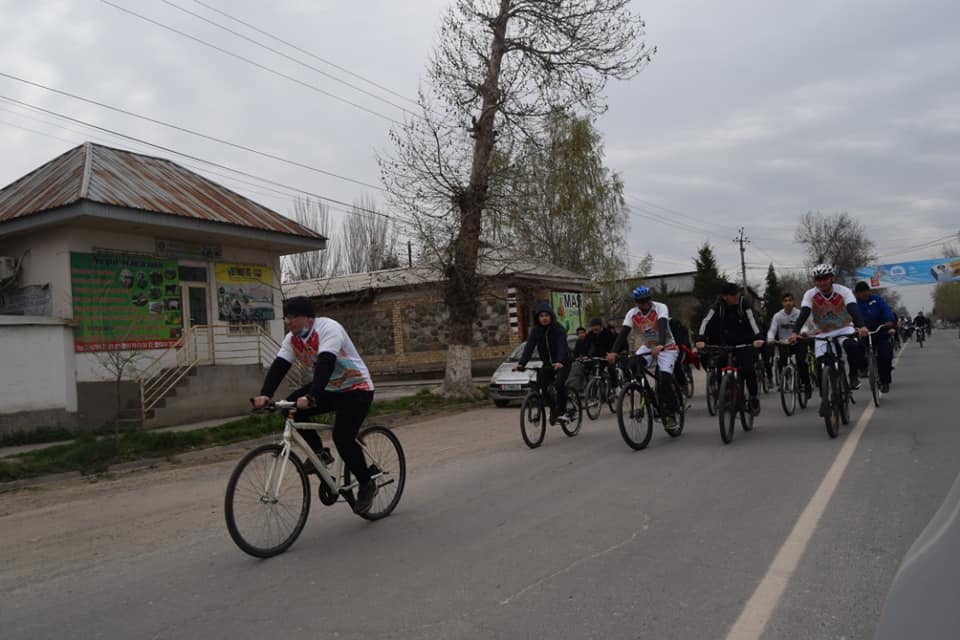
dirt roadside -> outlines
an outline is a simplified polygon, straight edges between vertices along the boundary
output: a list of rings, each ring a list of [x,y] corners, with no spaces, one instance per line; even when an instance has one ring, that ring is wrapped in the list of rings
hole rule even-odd
[[[28,581],[92,567],[109,558],[115,560],[173,545],[181,537],[209,527],[212,521],[222,521],[222,501],[227,480],[234,465],[251,443],[209,449],[185,456],[181,463],[159,462],[154,467],[114,472],[94,478],[60,478],[0,494],[0,537],[3,541],[4,562],[0,572],[0,591]],[[521,445],[517,409],[480,408],[465,412],[434,417],[394,427],[405,449],[409,478],[423,470],[464,456]]]

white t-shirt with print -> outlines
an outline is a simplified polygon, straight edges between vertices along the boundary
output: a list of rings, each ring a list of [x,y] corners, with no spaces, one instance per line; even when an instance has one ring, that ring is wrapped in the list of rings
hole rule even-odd
[[[810,289],[805,293],[800,306],[811,308],[811,317],[818,335],[852,325],[853,320],[846,308],[848,304],[858,302],[852,290],[845,286],[834,284],[830,296],[825,296],[816,286]]]
[[[669,311],[665,304],[652,301],[650,311],[644,312],[636,306],[628,311],[623,322],[623,326],[630,327],[632,335],[637,335],[640,343],[637,353],[645,352],[654,346],[660,344],[658,324],[660,319],[669,319]],[[668,326],[666,334],[666,341],[663,346],[668,348],[675,345],[675,340]]]
[[[348,334],[342,325],[333,319],[325,317],[317,317],[314,322],[310,332],[305,339],[287,332],[277,356],[291,363],[298,361],[312,371],[318,354],[326,352],[333,353],[336,358],[334,370],[324,390],[328,392],[342,392],[375,389],[367,367],[361,358]]]

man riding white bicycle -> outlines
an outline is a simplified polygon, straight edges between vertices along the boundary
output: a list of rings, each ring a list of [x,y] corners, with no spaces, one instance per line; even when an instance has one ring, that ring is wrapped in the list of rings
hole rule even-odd
[[[659,373],[657,384],[663,416],[663,424],[666,429],[676,429],[677,421],[674,411],[678,399],[674,397],[673,386],[665,377],[672,376],[679,352],[669,325],[669,312],[666,305],[652,300],[652,291],[647,287],[641,286],[632,290],[632,296],[636,302],[636,306],[628,311],[610,353],[606,354],[609,363],[614,363],[617,354],[626,347],[629,334],[633,329],[638,332],[641,345],[636,351],[642,367],[648,367],[656,360]]]
[[[850,388],[859,389],[859,371],[867,367],[866,358],[860,342],[849,339],[857,334],[864,336],[868,335],[868,331],[864,324],[854,293],[847,287],[834,283],[835,270],[830,264],[819,264],[812,269],[815,286],[807,291],[802,299],[800,314],[795,324],[795,331],[787,339],[794,344],[800,336],[796,329],[803,327],[808,318],[812,318],[818,338],[842,337],[843,349],[848,355]],[[815,346],[815,355],[819,364],[827,351],[827,344],[825,340],[817,340]],[[829,417],[831,408],[826,401],[821,401],[820,416]],[[820,397],[825,398],[822,388]]]
[[[301,422],[318,413],[335,412],[333,438],[341,458],[360,484],[353,509],[358,515],[368,511],[377,492],[377,484],[372,480],[362,449],[356,440],[359,429],[370,410],[374,394],[374,386],[368,370],[343,326],[331,318],[316,316],[312,301],[306,297],[293,297],[284,303],[284,316],[289,330],[273,363],[268,371],[259,395],[254,400],[255,409],[265,408],[295,360],[313,371],[313,381],[287,396],[288,401],[296,401],[297,410],[295,421]],[[314,429],[297,430],[322,460],[330,455],[323,450],[321,437]],[[311,461],[307,459],[304,469],[307,473],[317,473]]]

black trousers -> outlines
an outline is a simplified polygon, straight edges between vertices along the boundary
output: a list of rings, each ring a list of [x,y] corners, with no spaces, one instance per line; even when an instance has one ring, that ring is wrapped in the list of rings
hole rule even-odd
[[[297,411],[294,418],[298,422],[305,422],[312,415],[334,412],[333,439],[338,452],[349,470],[360,482],[370,481],[370,475],[362,449],[356,440],[359,429],[370,409],[374,395],[374,391],[351,391],[339,393],[324,392],[318,397],[315,408]],[[297,431],[315,451],[319,452],[323,445],[319,433],[311,428]],[[290,394],[286,400],[294,401],[312,391],[312,385],[306,385]]]
[[[537,382],[542,388],[553,382],[556,390],[557,404],[556,410],[558,415],[563,414],[566,410],[567,391],[566,386],[566,382],[570,373],[571,367],[570,363],[564,363],[563,367],[559,369],[554,369],[552,365],[544,364],[537,370]]]

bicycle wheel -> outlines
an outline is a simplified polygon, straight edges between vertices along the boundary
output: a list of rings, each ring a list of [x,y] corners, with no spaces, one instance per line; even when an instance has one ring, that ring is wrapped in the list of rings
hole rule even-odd
[[[684,364],[684,373],[686,381],[684,387],[683,392],[687,399],[692,399],[695,392],[695,387],[692,368],[689,364]]]
[[[770,380],[765,370],[762,365],[762,360],[760,369],[758,373],[758,380],[760,384],[760,391],[764,394],[768,394],[770,391]]]
[[[880,395],[881,397],[876,355],[872,350],[868,355],[868,376],[871,393],[875,407],[879,407],[880,403]]]
[[[835,371],[831,365],[826,365],[822,367],[821,376],[821,384],[822,402],[826,404],[828,416],[823,416],[828,435],[832,438],[837,438],[839,431],[840,417],[840,413],[838,405],[839,400],[838,395],[839,390]]]
[[[676,401],[676,411],[675,415],[677,422],[676,428],[668,429],[664,429],[669,436],[676,438],[682,434],[685,424],[685,419],[686,405],[685,396],[675,378],[670,375],[670,381]]]
[[[735,422],[737,410],[736,405],[736,381],[732,375],[724,375],[720,383],[718,395],[716,402],[716,414],[718,415],[721,438],[724,444],[728,444],[732,441],[735,431]]]
[[[281,454],[283,447],[278,444],[267,444],[256,448],[246,454],[235,467],[228,482],[225,498],[225,518],[229,534],[240,549],[253,556],[263,558],[271,557],[283,552],[296,540],[305,525],[310,507],[310,485],[298,455],[291,452],[285,464]]]
[[[707,377],[705,394],[706,398],[707,409],[710,416],[715,416],[717,412],[717,406],[719,391],[719,382],[716,370],[710,369],[707,373]]]
[[[400,499],[405,485],[405,457],[401,444],[393,432],[383,425],[372,425],[361,430],[357,438],[365,450],[366,459],[372,478],[377,483],[378,491],[369,510],[359,516],[367,520],[378,520],[386,517],[394,510]],[[350,484],[350,473],[345,472],[345,484]]]
[[[653,426],[652,408],[647,406],[645,394],[641,385],[635,382],[629,382],[622,388],[618,398],[617,411],[618,424],[621,435],[625,442],[634,450],[644,449],[649,443],[652,436]]]
[[[607,394],[606,398],[606,402],[611,413],[615,414],[617,410],[617,404],[619,395],[619,391],[622,387],[624,383],[622,371],[620,371],[618,367],[616,381],[607,380],[606,389]]]
[[[525,398],[521,410],[521,434],[524,442],[531,449],[539,447],[544,439],[546,418],[545,412],[540,395],[534,391],[530,391]]]
[[[592,420],[596,420],[599,416],[606,395],[605,384],[602,378],[592,378],[588,383],[584,392],[584,407],[588,417]]]
[[[781,404],[785,415],[790,416],[795,412],[797,400],[797,385],[795,369],[792,364],[785,365],[780,373],[780,394]]]
[[[567,437],[577,436],[581,428],[583,412],[582,401],[579,393],[574,390],[570,390],[568,394],[566,411],[567,415],[571,418],[570,422],[560,421],[561,429]]]
[[[839,376],[838,380],[839,394],[838,392],[840,423],[844,425],[850,424],[850,405],[852,397],[846,373],[842,371]]]

